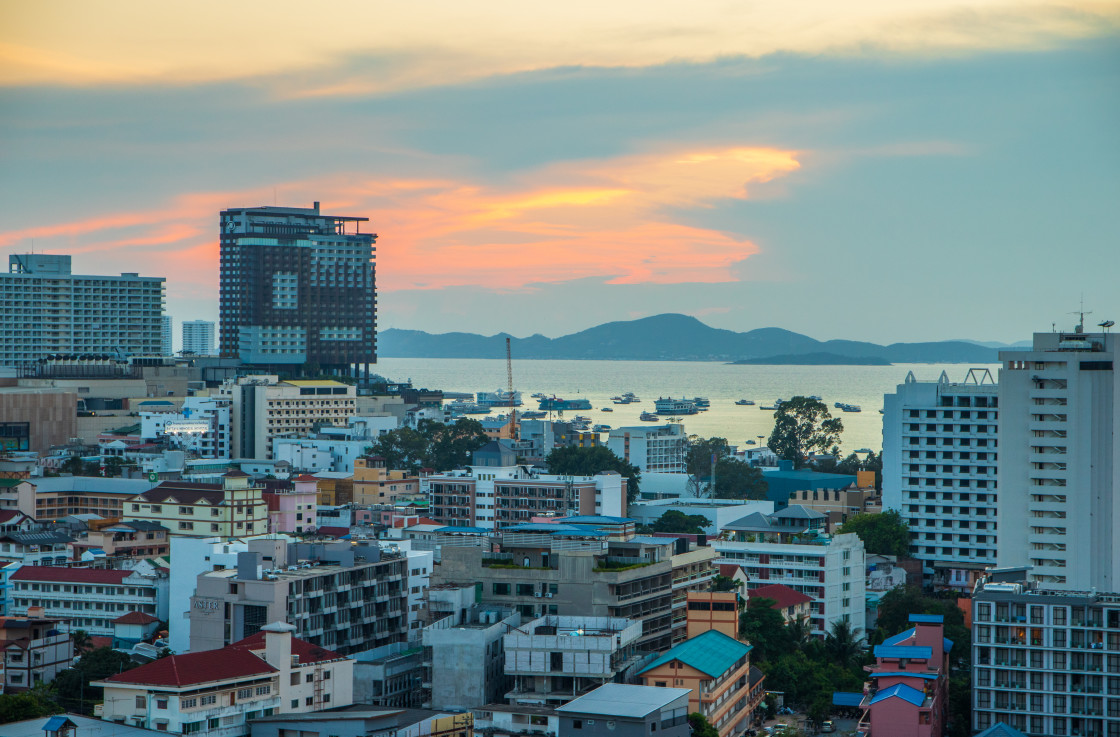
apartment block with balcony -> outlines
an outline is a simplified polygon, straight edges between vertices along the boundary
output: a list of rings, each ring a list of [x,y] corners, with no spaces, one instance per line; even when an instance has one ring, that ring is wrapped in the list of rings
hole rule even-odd
[[[123,273],[119,276],[76,275],[71,273],[71,257],[67,255],[17,254],[9,256],[9,271],[0,275],[0,313],[11,318],[0,323],[0,365],[26,365],[52,354],[162,355],[161,331],[164,302],[164,277],[141,277],[135,273]]]
[[[973,729],[985,729],[1001,721],[1034,737],[1120,737],[1120,594],[1046,589],[1036,582],[1026,582],[1026,569],[995,569],[990,576],[978,583],[972,598],[972,685]]]
[[[120,522],[112,520],[91,520],[86,531],[79,533],[78,539],[70,544],[73,559],[77,561],[101,559],[140,558],[163,556],[170,553],[170,531],[159,523],[135,520]]]
[[[610,430],[606,446],[619,457],[635,466],[643,473],[685,473],[688,442],[683,425],[674,422],[666,425],[621,427]]]
[[[280,381],[276,375],[252,375],[226,381],[219,390],[219,396],[229,400],[231,408],[232,438],[232,454],[239,458],[273,459],[273,442],[275,438],[309,436],[322,426],[347,427],[350,418],[356,414],[356,387],[332,380],[300,380]]]
[[[749,577],[748,589],[781,583],[811,598],[809,621],[814,635],[822,638],[837,621],[846,620],[854,630],[865,630],[865,593],[866,585],[865,552],[862,541],[854,534],[827,535],[823,531],[824,515],[794,504],[772,515],[752,514],[726,527],[722,539],[710,542],[720,564],[737,564],[745,569]]]
[[[199,574],[189,608],[191,652],[216,649],[256,633],[267,623],[281,621],[295,625],[297,637],[318,646],[333,649],[345,655],[408,640],[407,556],[400,552],[382,551],[376,544],[324,543],[290,543],[285,539],[254,539],[250,552],[238,553],[236,567]]]
[[[728,737],[743,732],[755,723],[755,712],[765,695],[764,676],[758,668],[751,666],[749,654],[753,647],[716,630],[710,630],[678,644],[642,669],[640,675],[644,685],[665,688],[689,688],[689,713],[701,713],[722,737]]]
[[[641,622],[642,632],[635,646],[643,652],[659,652],[685,639],[687,628],[687,596],[690,591],[708,591],[714,573],[712,548],[694,546],[684,539],[639,536],[625,541],[609,541],[607,533],[576,525],[532,524],[510,528],[501,534],[501,553],[488,552],[478,547],[445,547],[432,576],[433,585],[447,583],[480,584],[483,602],[512,606],[526,619],[550,615],[574,615],[633,619]]]
[[[884,398],[883,439],[883,507],[898,510],[910,528],[911,554],[934,570],[933,585],[968,591],[983,569],[996,563],[999,437],[999,388],[987,369],[971,369],[963,382],[951,382],[944,371],[937,381],[918,381],[911,371],[904,382]]]
[[[1031,350],[1001,352],[1000,395],[1000,454],[998,478],[1001,498],[997,518],[1000,532],[997,554],[999,566],[1031,566],[1030,577],[1049,589],[1120,591],[1120,546],[1114,543],[1120,524],[1120,436],[1117,426],[1120,380],[1115,369],[1117,335],[1109,333],[1086,333],[1081,324],[1071,332],[1035,333]]]
[[[59,672],[71,667],[74,654],[73,642],[61,619],[44,617],[41,609],[30,607],[29,616],[17,617],[0,617],[0,686],[5,694],[26,691],[38,684],[51,682]]]

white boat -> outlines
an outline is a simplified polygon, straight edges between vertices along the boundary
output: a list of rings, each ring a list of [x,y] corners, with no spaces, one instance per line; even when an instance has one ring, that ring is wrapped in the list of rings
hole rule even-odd
[[[510,392],[499,389],[493,392],[478,392],[476,396],[477,404],[487,407],[507,407],[511,406],[511,396]],[[520,392],[515,390],[512,394],[512,406],[517,407],[522,406],[522,397]]]
[[[639,418],[642,421],[652,422],[656,422],[661,419],[655,414],[647,412],[642,412]]]
[[[655,402],[655,412],[658,414],[683,415],[688,415],[697,414],[698,410],[696,404],[691,400],[685,399],[659,398]]]

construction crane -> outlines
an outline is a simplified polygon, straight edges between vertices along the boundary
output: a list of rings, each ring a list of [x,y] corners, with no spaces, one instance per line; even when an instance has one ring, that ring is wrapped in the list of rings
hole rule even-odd
[[[506,342],[507,380],[508,400],[510,413],[509,416],[509,438],[516,441],[516,414],[511,352],[511,339],[507,336]]]

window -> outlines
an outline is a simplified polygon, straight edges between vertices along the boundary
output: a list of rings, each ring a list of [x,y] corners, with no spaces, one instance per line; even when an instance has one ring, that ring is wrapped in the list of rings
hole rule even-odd
[[[305,682],[308,683],[312,683],[314,680],[314,673],[307,673],[305,677]]]
[[[216,694],[208,694],[200,697],[200,704],[204,706],[214,704],[216,701]]]
[[[159,709],[164,710],[168,708],[168,698],[158,698],[155,700],[156,704],[156,708]]]
[[[146,708],[146,698],[143,696],[135,696],[135,708],[141,709]]]
[[[582,729],[583,727],[583,721],[580,719],[574,719],[573,722],[573,729]]]
[[[298,699],[292,699],[290,704],[291,708],[295,709],[299,707],[299,703]]]
[[[193,708],[197,706],[197,698],[184,698],[180,700],[180,707],[184,709]]]
[[[309,706],[313,705],[314,701],[314,698],[309,696],[305,698],[305,706]]]
[[[249,699],[252,695],[252,689],[246,688],[238,689],[237,694],[237,699]]]
[[[266,695],[270,693],[270,686],[266,685],[264,686],[258,686],[256,689],[256,695],[260,696],[262,695]]]

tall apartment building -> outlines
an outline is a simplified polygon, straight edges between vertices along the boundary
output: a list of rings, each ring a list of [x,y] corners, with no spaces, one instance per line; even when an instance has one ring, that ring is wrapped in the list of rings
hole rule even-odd
[[[1000,394],[1000,455],[998,480],[1000,489],[998,559],[1000,566],[1032,565],[1031,578],[1051,589],[1120,591],[1120,497],[1120,433],[1116,424],[1120,415],[1120,380],[1115,369],[1117,337],[1106,333],[1088,334],[1080,325],[1072,332],[1036,333],[1030,351],[1001,351]]]
[[[171,315],[164,315],[161,317],[160,334],[160,349],[159,354],[163,356],[168,356],[173,355],[173,320]]]
[[[164,302],[164,278],[141,277],[136,273],[123,273],[119,276],[76,275],[71,273],[71,257],[65,255],[19,254],[9,256],[9,272],[0,274],[0,312],[6,316],[0,327],[0,365],[27,364],[50,354],[157,355],[162,352],[161,331]]]
[[[428,480],[430,503],[428,517],[443,525],[501,529],[526,523],[534,517],[564,517],[576,515],[598,515],[619,517],[625,514],[627,479],[615,472],[603,472],[594,476],[577,477],[542,474],[531,468],[523,466],[471,466],[463,470],[430,476]]]
[[[182,321],[182,350],[184,354],[205,356],[214,355],[215,323],[211,321],[200,320]]]
[[[662,425],[622,427],[610,430],[606,446],[619,457],[637,467],[642,473],[685,473],[688,441],[682,424],[674,423]]]
[[[375,276],[373,248],[376,234],[360,232],[361,223],[369,218],[322,215],[317,201],[312,208],[265,207],[228,209],[221,212],[220,355],[239,358],[248,365],[291,366],[314,363],[324,370],[350,373],[355,365],[362,365],[358,375],[365,376],[375,359]]]
[[[1048,590],[1024,581],[1024,568],[1016,570],[997,569],[989,579],[979,583],[972,596],[972,681],[973,729],[985,729],[1001,721],[1034,737],[1061,737],[1074,736],[1120,737],[1120,594]]]
[[[213,650],[257,633],[268,623],[280,621],[295,625],[297,637],[345,655],[406,641],[408,632],[407,556],[399,552],[384,552],[376,545],[352,545],[348,542],[320,544],[290,543],[283,539],[256,539],[250,552],[239,553],[236,567],[199,574],[190,605],[190,651]]]
[[[900,512],[910,529],[911,554],[935,570],[934,583],[969,590],[981,570],[995,563],[997,546],[996,520],[998,492],[997,476],[999,399],[998,387],[987,369],[971,369],[963,382],[951,382],[944,371],[937,381],[918,381],[911,371],[893,393],[884,396],[883,439],[883,506]]]
[[[219,390],[219,397],[227,399],[231,406],[232,451],[235,458],[273,459],[273,442],[277,437],[310,435],[323,425],[345,427],[356,411],[356,390],[354,386],[330,380],[303,380],[281,381],[274,375],[253,375],[226,381]]]
[[[782,584],[812,598],[809,621],[814,635],[824,637],[836,621],[846,620],[855,631],[866,632],[865,593],[866,585],[865,552],[862,541],[854,534],[823,535],[824,515],[793,505],[772,515],[753,514],[725,527],[727,538],[710,542],[717,556],[716,564],[734,564],[744,567],[749,577],[749,589],[775,584]]]

